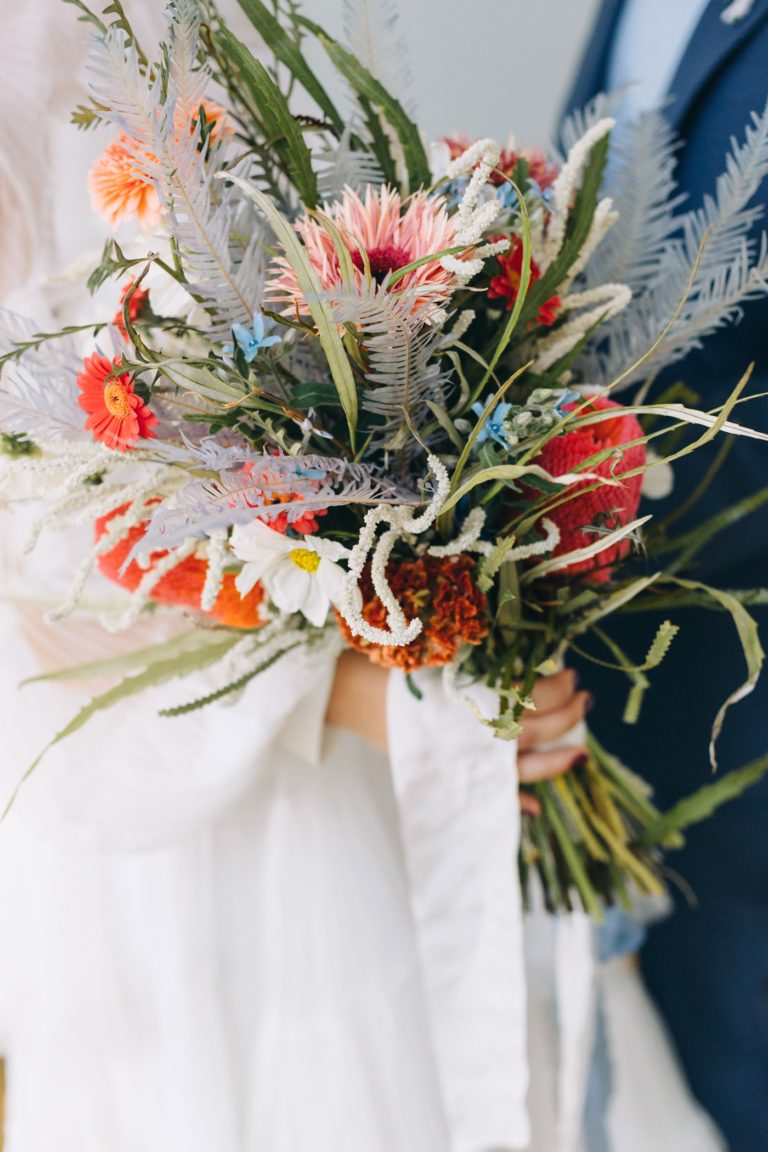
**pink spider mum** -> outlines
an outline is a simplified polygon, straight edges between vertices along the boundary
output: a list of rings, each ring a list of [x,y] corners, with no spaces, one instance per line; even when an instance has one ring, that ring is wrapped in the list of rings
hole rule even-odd
[[[455,246],[456,227],[443,199],[419,192],[404,202],[398,192],[386,187],[376,188],[367,186],[364,199],[349,187],[345,188],[342,199],[323,209],[339,231],[350,254],[358,283],[362,285],[365,275],[366,259],[373,280],[380,285],[388,275],[422,258],[440,253]],[[342,285],[339,262],[331,235],[319,222],[307,217],[296,223],[311,263],[325,291],[332,290]],[[409,272],[396,283],[394,290],[419,289],[416,310],[438,305],[450,295],[456,285],[455,275],[443,268],[439,256]],[[270,302],[283,305],[284,314],[308,314],[309,308],[300,291],[295,273],[284,256],[273,260],[273,274],[268,284]]]

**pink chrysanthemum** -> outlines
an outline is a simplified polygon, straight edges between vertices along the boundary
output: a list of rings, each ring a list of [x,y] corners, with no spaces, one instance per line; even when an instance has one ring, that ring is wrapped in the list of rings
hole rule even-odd
[[[345,188],[342,199],[324,210],[338,229],[350,254],[359,284],[363,282],[366,259],[373,279],[380,285],[389,274],[425,257],[440,253],[455,246],[456,227],[443,199],[419,192],[404,202],[398,192],[386,187],[376,188],[368,186],[363,200],[353,189]],[[295,224],[304,242],[308,256],[324,290],[338,288],[342,282],[338,259],[330,233],[316,220],[306,217]],[[455,276],[442,267],[439,257],[411,271],[396,283],[395,291],[416,287],[420,290],[417,308],[438,305],[450,295],[455,285]],[[268,286],[270,302],[283,306],[285,314],[308,313],[309,308],[300,291],[294,271],[284,256],[273,260],[273,274]]]

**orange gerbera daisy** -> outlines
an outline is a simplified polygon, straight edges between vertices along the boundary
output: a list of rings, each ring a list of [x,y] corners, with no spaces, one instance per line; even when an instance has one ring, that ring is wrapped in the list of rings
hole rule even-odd
[[[184,560],[159,580],[151,592],[150,599],[154,602],[201,611],[201,600],[207,573],[207,565],[205,560],[192,556]],[[241,597],[232,574],[226,573],[211,613],[203,613],[226,627],[249,629],[261,626],[264,622],[260,609],[264,596],[262,587],[258,582],[245,597]],[[133,561],[123,570],[123,566],[134,546],[140,542],[146,531],[146,523],[132,529],[116,547],[99,558],[98,565],[104,576],[130,591],[135,591],[146,573],[166,555],[163,550],[151,554],[148,570]],[[127,510],[127,504],[95,522],[95,535],[97,542],[103,536],[111,519]]]
[[[386,187],[367,186],[364,198],[347,186],[341,199],[324,209],[340,233],[351,257],[358,281],[362,284],[366,260],[374,280],[379,284],[390,274],[414,262],[455,246],[456,218],[449,216],[444,199],[420,192],[403,202],[398,192]],[[304,217],[294,225],[302,237],[307,254],[324,290],[332,290],[342,285],[339,261],[331,234],[315,219]],[[455,276],[443,267],[438,257],[412,270],[397,283],[397,291],[414,285],[425,291],[417,307],[438,304],[450,295],[455,286]],[[273,260],[273,276],[268,285],[271,301],[285,305],[284,312],[308,314],[309,308],[300,291],[295,272],[284,257]]]
[[[130,138],[122,132],[119,137],[110,143],[102,154],[93,164],[87,177],[92,208],[102,216],[112,228],[116,228],[119,224],[136,216],[141,227],[149,229],[157,224],[164,209],[157,191],[141,174],[131,147]]]
[[[85,427],[93,432],[94,437],[110,448],[121,451],[135,447],[138,438],[147,439],[155,437],[153,427],[158,419],[135,392],[131,377],[124,373],[106,380],[121,361],[116,358],[111,361],[95,352],[84,361],[83,372],[77,377],[77,385],[81,394],[78,401],[79,405],[88,415]]]

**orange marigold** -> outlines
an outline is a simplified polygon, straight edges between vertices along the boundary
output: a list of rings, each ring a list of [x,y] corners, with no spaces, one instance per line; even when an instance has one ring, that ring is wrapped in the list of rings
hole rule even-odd
[[[152,591],[150,598],[154,602],[188,608],[201,612],[200,602],[206,578],[207,562],[193,556],[186,559],[161,578]],[[263,624],[260,608],[263,598],[263,588],[258,584],[243,598],[235,586],[234,575],[225,574],[221,589],[211,612],[203,614],[215,620],[223,626],[244,629],[253,629]],[[121,569],[133,547],[143,539],[147,525],[143,524],[132,529],[124,539],[112,550],[99,558],[99,568],[106,577],[130,591],[135,591],[145,574],[167,554],[163,551],[151,553],[149,569],[142,568],[133,560],[123,572]],[[127,504],[95,522],[95,536],[97,541],[103,536],[111,519],[127,510]]]
[[[336,614],[342,632],[352,647],[367,654],[371,660],[382,665],[412,671],[425,666],[441,666],[451,663],[463,644],[478,645],[489,633],[487,600],[472,578],[476,562],[466,555],[444,558],[427,556],[409,560],[391,559],[387,566],[387,578],[407,616],[419,616],[424,625],[422,633],[410,644],[403,646],[385,646],[373,644],[358,636],[353,636],[346,622]],[[363,616],[371,626],[386,628],[386,610],[374,591],[369,569],[365,569],[360,585],[363,602]]]

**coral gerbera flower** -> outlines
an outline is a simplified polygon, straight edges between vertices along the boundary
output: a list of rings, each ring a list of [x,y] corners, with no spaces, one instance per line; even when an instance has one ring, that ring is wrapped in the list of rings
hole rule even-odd
[[[152,429],[158,419],[135,392],[132,378],[124,373],[107,380],[120,359],[108,360],[96,352],[84,361],[83,372],[77,377],[77,385],[81,394],[78,401],[79,405],[88,415],[85,427],[91,430],[95,438],[114,450],[125,451],[133,447],[139,438],[149,439],[156,435]]]
[[[93,164],[88,175],[88,184],[92,208],[102,216],[112,228],[116,228],[119,224],[136,216],[142,228],[151,229],[158,223],[163,210],[160,198],[155,187],[142,176],[130,146],[130,138],[122,132],[119,137],[110,143],[102,154]]]
[[[488,290],[488,298],[506,298],[506,309],[512,310],[518,297],[522,275],[523,255],[523,245],[519,237],[513,236],[509,251],[497,257],[500,273],[491,280]],[[561,301],[559,295],[554,295],[541,304],[538,310],[536,320],[538,324],[549,327],[554,324],[561,306]],[[540,278],[541,272],[538,264],[532,258],[530,281],[531,285]]]
[[[374,281],[380,284],[392,273],[416,261],[455,246],[456,225],[454,217],[449,216],[444,199],[420,192],[403,202],[398,192],[386,187],[367,186],[364,199],[347,186],[340,201],[325,206],[324,211],[339,231],[350,254],[358,282],[363,284],[366,261]],[[324,290],[334,290],[342,285],[339,262],[331,235],[318,221],[305,217],[295,225],[304,242],[308,256]],[[399,291],[415,286],[423,290],[416,308],[437,304],[449,296],[455,285],[455,275],[443,268],[439,257],[409,272],[396,284]],[[295,273],[286,259],[280,256],[273,262],[274,272],[268,287],[271,302],[284,305],[285,314],[308,313],[309,308],[300,291]]]

